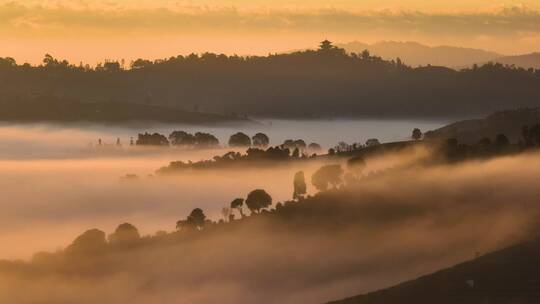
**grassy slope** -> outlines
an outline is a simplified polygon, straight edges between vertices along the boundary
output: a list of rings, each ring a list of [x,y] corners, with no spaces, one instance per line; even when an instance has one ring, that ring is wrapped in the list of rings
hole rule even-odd
[[[414,303],[418,304],[429,303],[457,303],[464,304],[469,303],[473,304],[484,303],[540,303],[540,241],[539,239],[501,250],[435,273],[386,289],[338,301],[332,302],[334,304],[371,304]]]

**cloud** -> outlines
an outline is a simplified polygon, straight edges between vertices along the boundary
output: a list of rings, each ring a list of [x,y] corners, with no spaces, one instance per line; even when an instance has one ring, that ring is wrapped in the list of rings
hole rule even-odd
[[[249,10],[233,7],[188,6],[139,7],[76,5],[28,5],[21,2],[9,2],[0,6],[0,28],[5,36],[11,31],[32,34],[61,35],[69,34],[78,35],[82,32],[95,32],[103,34],[136,34],[147,33],[155,35],[181,33],[206,32],[315,32],[319,31],[355,34],[370,32],[424,33],[430,35],[453,35],[480,36],[520,35],[540,32],[540,12],[523,6],[502,7],[494,11],[460,12],[443,12],[374,10],[361,12],[339,9],[263,9]]]

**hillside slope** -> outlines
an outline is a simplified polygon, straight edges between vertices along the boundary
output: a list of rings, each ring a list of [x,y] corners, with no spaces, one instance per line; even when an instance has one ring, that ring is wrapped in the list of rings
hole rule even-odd
[[[230,122],[248,122],[248,119],[242,118],[232,115],[225,115],[210,113],[187,111],[163,106],[137,103],[105,102],[81,102],[70,100],[63,100],[55,98],[42,98],[27,101],[9,102],[0,103],[0,121],[10,121],[33,122],[37,121],[60,122],[96,122],[119,123],[138,121],[156,121],[170,123],[203,124],[210,124]]]
[[[537,239],[531,242],[522,244],[498,251],[438,272],[383,290],[334,302],[332,304],[380,304],[405,303],[425,304],[438,303],[442,304],[449,303],[471,304],[486,303],[494,304],[513,303],[517,304],[540,303],[540,240]]]
[[[465,143],[469,144],[476,143],[484,137],[490,138],[492,140],[499,134],[504,134],[509,138],[511,142],[518,142],[522,136],[522,129],[524,125],[531,126],[540,123],[540,111],[537,107],[536,109],[521,109],[497,112],[482,119],[475,119],[459,121],[435,130],[426,132],[425,139],[439,139],[444,140],[450,138],[455,138],[461,143]]]
[[[356,41],[339,45],[344,48],[349,52],[359,53],[366,49],[376,55],[388,60],[399,58],[407,64],[412,66],[427,65],[437,65],[451,67],[468,66],[480,62],[488,62],[503,55],[494,52],[478,49],[448,46],[439,46],[431,47],[415,42],[407,42],[385,41],[372,44],[367,44]]]
[[[537,52],[528,54],[512,56],[507,56],[495,59],[494,61],[502,64],[509,65],[513,65],[527,69],[529,68],[540,69],[540,52]]]

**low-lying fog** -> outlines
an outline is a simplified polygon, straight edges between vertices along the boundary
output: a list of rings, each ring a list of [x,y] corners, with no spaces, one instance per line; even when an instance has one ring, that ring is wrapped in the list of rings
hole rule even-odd
[[[202,160],[225,152],[229,149],[217,150],[185,151],[177,149],[136,149],[127,145],[130,137],[145,131],[167,134],[174,130],[203,131],[215,134],[222,144],[227,143],[228,136],[238,131],[243,131],[250,135],[260,131],[269,135],[272,144],[280,144],[286,139],[304,139],[307,143],[315,141],[327,148],[342,140],[348,142],[364,142],[367,138],[376,137],[383,141],[406,139],[413,127],[419,127],[425,130],[437,127],[442,123],[394,121],[266,121],[256,126],[202,127],[162,125],[150,127],[136,126],[126,127],[90,125],[64,127],[50,124],[16,125],[4,125],[0,127],[0,181],[2,192],[0,202],[0,259],[27,258],[39,250],[54,250],[65,246],[86,229],[96,227],[109,231],[122,222],[133,222],[143,234],[163,230],[173,230],[177,220],[184,217],[195,207],[201,207],[214,221],[220,217],[220,210],[236,197],[245,197],[250,190],[264,187],[273,197],[275,202],[291,198],[293,174],[299,170],[306,170],[307,181],[319,164],[311,164],[307,167],[287,167],[259,170],[246,170],[192,174],[165,179],[150,178],[146,176],[173,160]],[[114,144],[120,137],[125,148],[95,151],[88,146],[95,143],[100,137],[104,143]],[[140,175],[142,180],[131,182],[120,181],[120,177],[128,173]]]
[[[38,258],[34,268],[15,263],[0,275],[0,302],[21,303],[126,303],[143,304],[166,303],[287,303],[321,303],[393,285],[526,239],[538,231],[540,156],[537,152],[488,160],[447,165],[419,166],[395,166],[409,163],[427,152],[420,149],[368,159],[369,170],[395,167],[384,174],[377,174],[339,191],[330,191],[305,202],[291,204],[304,209],[294,216],[287,212],[255,217],[233,224],[220,225],[218,230],[210,230],[187,237],[171,243],[163,242],[124,251],[113,251],[108,255],[72,256],[62,260]],[[78,161],[74,166],[63,165],[52,173],[48,169],[62,163],[44,163],[26,168],[35,175],[24,188],[24,177],[7,182],[7,197],[14,195],[33,207],[2,206],[2,232],[20,233],[19,239],[0,243],[16,247],[67,243],[87,227],[97,227],[110,233],[117,224],[127,219],[146,232],[165,227],[172,231],[175,220],[195,205],[211,208],[229,196],[233,197],[246,192],[240,188],[264,187],[275,197],[290,197],[292,167],[260,172],[243,171],[181,176],[163,181],[154,179],[130,184],[114,184],[114,179],[89,168],[100,166],[90,161],[85,169]],[[130,164],[120,162],[105,166],[104,172],[112,172]],[[7,167],[11,175],[17,175],[17,166]]]
[[[183,130],[187,132],[194,133],[199,131],[211,133],[217,137],[222,145],[226,145],[230,135],[240,131],[252,136],[256,133],[263,132],[269,136],[271,145],[277,145],[288,139],[304,139],[307,143],[314,142],[318,143],[325,148],[334,147],[340,140],[348,143],[359,142],[363,143],[370,138],[378,138],[381,142],[405,140],[409,138],[413,128],[419,128],[423,131],[434,129],[445,125],[447,121],[369,120],[305,120],[301,121],[281,120],[261,120],[256,124],[252,124],[217,126],[204,126],[161,124],[138,124],[122,125],[78,124],[63,125],[51,124],[0,124],[0,158],[18,159],[23,158],[67,158],[92,156],[89,152],[89,146],[95,145],[101,138],[104,144],[114,145],[118,137],[124,146],[128,145],[131,137],[136,139],[137,133],[150,132],[158,132],[166,136],[175,130]]]

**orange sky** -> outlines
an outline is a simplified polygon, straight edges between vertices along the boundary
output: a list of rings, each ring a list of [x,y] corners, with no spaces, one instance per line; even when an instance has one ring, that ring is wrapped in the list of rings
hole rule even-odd
[[[105,59],[124,59],[128,61],[140,57],[155,59],[193,52],[211,51],[232,54],[264,54],[316,46],[324,37],[340,43],[356,40],[370,43],[382,40],[417,41],[430,45],[454,45],[487,49],[506,54],[513,54],[540,51],[540,1],[534,0],[519,1],[475,0],[462,1],[404,0],[336,0],[330,5],[320,0],[276,0],[271,2],[259,0],[186,1],[171,0],[0,0],[0,56],[11,56],[21,62],[39,63],[45,53],[77,63],[81,61],[92,64]]]

